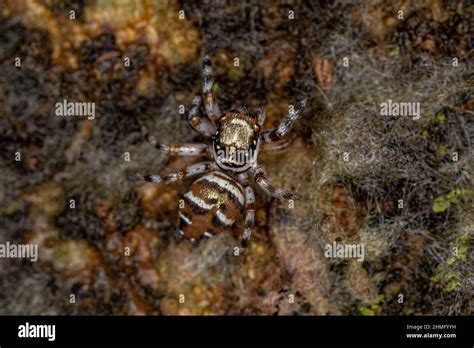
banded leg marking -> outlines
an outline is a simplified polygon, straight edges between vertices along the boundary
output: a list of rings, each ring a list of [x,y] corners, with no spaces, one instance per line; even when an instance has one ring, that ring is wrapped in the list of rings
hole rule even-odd
[[[145,127],[142,127],[142,131],[147,142],[162,152],[167,154],[171,156],[200,156],[207,155],[209,147],[205,144],[197,143],[187,143],[170,145],[159,143],[154,136],[151,135]]]
[[[298,102],[293,111],[288,113],[287,117],[281,121],[277,128],[270,131],[266,131],[262,133],[262,138],[265,143],[269,143],[277,141],[283,138],[292,128],[297,119],[300,117],[302,111],[306,104],[306,99],[301,100],[303,101]]]
[[[294,140],[294,138],[292,139],[282,139],[284,140],[268,143],[262,142],[261,144],[260,151],[262,151],[262,153],[269,154],[273,154],[285,151],[289,148]]]
[[[292,200],[297,199],[297,196],[293,193],[289,191],[284,189],[278,188],[271,184],[263,167],[264,166],[259,166],[251,170],[254,175],[254,179],[257,185],[270,195],[277,198],[281,198],[287,200]]]
[[[179,171],[175,171],[167,174],[163,176],[159,175],[144,175],[146,176],[137,175],[139,180],[155,183],[162,183],[167,184],[181,180],[190,176],[206,173],[216,169],[216,165],[212,162],[203,162],[188,166],[186,169]]]
[[[243,183],[245,195],[245,209],[246,213],[245,220],[245,227],[242,239],[242,248],[247,248],[248,244],[251,234],[252,229],[254,225],[255,213],[255,196],[253,190],[249,185],[248,182]]]
[[[188,122],[196,131],[205,136],[213,138],[216,132],[216,128],[214,124],[208,119],[199,117],[198,114],[199,108],[202,100],[202,96],[196,95],[193,100],[192,105],[188,113],[188,117],[187,118]]]
[[[204,57],[203,72],[204,79],[202,91],[204,96],[204,103],[207,115],[211,121],[215,124],[220,115],[220,111],[212,91],[213,84],[212,75],[212,67],[211,62],[209,56]]]

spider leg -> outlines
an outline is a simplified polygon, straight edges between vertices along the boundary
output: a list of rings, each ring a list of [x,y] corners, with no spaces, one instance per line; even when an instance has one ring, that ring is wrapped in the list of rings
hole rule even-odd
[[[266,154],[274,154],[285,151],[286,150],[290,147],[293,142],[295,138],[296,137],[292,137],[294,138],[288,139],[285,138],[279,141],[267,143],[262,142],[259,150]]]
[[[290,139],[284,139],[284,138],[280,141],[272,142],[268,143],[262,142],[261,145],[260,149],[263,153],[272,154],[284,151],[285,150],[291,145],[294,140],[294,138]],[[266,117],[264,110],[261,108],[257,109],[258,124],[261,126],[264,124]]]
[[[289,191],[284,189],[278,188],[272,185],[268,178],[263,166],[257,166],[256,168],[252,168],[251,170],[254,176],[254,179],[257,185],[262,189],[269,195],[277,198],[281,198],[287,200],[292,200],[297,199],[297,195]]]
[[[204,79],[202,91],[203,91],[205,108],[208,116],[212,123],[216,124],[217,121],[220,115],[220,111],[216,101],[212,92],[213,83],[212,76],[212,70],[211,61],[208,55],[204,59],[203,73]]]
[[[158,142],[155,137],[150,134],[145,127],[142,127],[142,131],[144,135],[145,140],[153,146],[158,149],[162,152],[170,155],[171,156],[200,156],[207,155],[210,147],[206,144],[196,143],[190,143],[176,144],[172,145],[164,144]]]
[[[202,118],[197,115],[200,105],[201,105],[202,97],[198,95],[196,95],[193,100],[190,110],[189,110],[187,119],[192,128],[193,128],[199,133],[211,138],[215,138],[214,137],[216,131],[216,128],[214,124],[206,118]]]
[[[277,128],[269,131],[266,131],[261,134],[261,139],[262,137],[264,143],[269,143],[274,142],[280,140],[290,131],[294,124],[301,114],[303,109],[306,104],[306,99],[304,99],[298,102],[293,111],[288,113],[287,117],[281,121]]]
[[[262,108],[258,108],[260,109],[257,109],[257,116],[258,124],[263,127],[263,125],[265,121],[266,117],[265,112]]]
[[[253,190],[249,184],[245,174],[241,175],[243,176],[239,176],[239,181],[242,185],[244,189],[245,197],[245,213],[246,211],[245,220],[245,227],[241,243],[242,248],[245,249],[248,245],[251,234],[252,229],[254,225],[255,211],[255,196]]]
[[[162,183],[167,184],[182,180],[188,177],[195,175],[206,173],[218,169],[214,162],[207,161],[195,164],[189,166],[183,170],[171,172],[163,176],[159,175],[147,175],[143,176],[137,173],[137,179],[141,181],[145,181],[155,183]]]

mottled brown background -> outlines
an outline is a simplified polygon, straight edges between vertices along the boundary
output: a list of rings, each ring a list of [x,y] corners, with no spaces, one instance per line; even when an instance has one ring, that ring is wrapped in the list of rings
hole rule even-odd
[[[0,314],[239,314],[290,315],[333,314],[356,315],[471,314],[472,302],[473,175],[472,146],[474,130],[473,112],[472,35],[473,8],[468,1],[356,1],[352,2],[260,1],[74,1],[0,0],[0,242],[39,243],[40,257],[38,263],[16,259],[0,260]],[[201,85],[201,61],[206,52],[212,56],[218,100],[223,110],[237,105],[264,106],[267,115],[266,128],[274,127],[286,114],[289,103],[306,94],[310,101],[295,130],[299,137],[285,155],[261,157],[273,182],[303,195],[292,210],[258,192],[256,224],[248,250],[239,258],[231,254],[237,242],[229,232],[195,246],[175,240],[178,199],[192,181],[168,186],[135,183],[130,178],[136,173],[158,173],[185,167],[191,161],[167,158],[143,141],[139,126],[144,123],[161,142],[201,141],[178,113],[179,104],[188,106]],[[365,262],[324,258],[323,246],[336,240],[342,243],[363,243],[366,247]],[[54,104],[63,100],[96,102],[96,120],[55,117]],[[421,118],[380,116],[380,103],[389,100],[421,103]],[[123,57],[131,57],[131,67],[123,67]],[[22,162],[13,161],[17,150],[22,153]],[[68,209],[69,199],[76,200],[76,209]],[[76,294],[76,304],[69,304],[69,294]],[[15,57],[21,57],[21,69],[14,66]],[[184,305],[178,302],[179,293],[187,296]],[[343,152],[350,152],[349,162],[342,161]],[[458,152],[460,161],[452,162],[452,152]],[[130,152],[131,162],[124,161],[123,153]],[[76,20],[69,19],[69,10],[75,10]],[[398,199],[404,199],[404,209],[398,209]],[[349,58],[349,67],[342,66],[344,56]],[[453,57],[459,58],[459,66],[452,67]],[[404,304],[397,303],[399,293],[404,295]],[[397,19],[398,11],[403,10],[404,20]],[[184,10],[185,19],[179,20],[179,10]],[[288,19],[289,11],[293,9],[295,20]],[[239,57],[240,67],[234,67],[234,58]],[[132,256],[123,256],[128,245]],[[449,251],[457,246],[457,257]],[[287,301],[292,293],[296,303]]]

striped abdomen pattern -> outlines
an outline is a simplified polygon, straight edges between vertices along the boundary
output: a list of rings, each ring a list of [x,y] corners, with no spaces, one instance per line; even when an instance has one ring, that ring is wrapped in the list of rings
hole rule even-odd
[[[179,208],[179,232],[185,239],[194,240],[203,237],[211,237],[224,231],[232,226],[242,214],[245,202],[244,191],[241,185],[229,176],[221,172],[212,172],[195,181],[191,186],[190,190],[184,195],[184,205]]]

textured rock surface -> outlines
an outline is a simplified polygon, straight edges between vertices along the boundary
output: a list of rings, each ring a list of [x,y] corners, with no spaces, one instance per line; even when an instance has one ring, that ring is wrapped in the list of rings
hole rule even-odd
[[[107,1],[0,1],[0,242],[39,244],[39,262],[0,258],[0,314],[222,314],[304,315],[469,314],[472,307],[473,161],[472,35],[468,30],[474,11],[466,2],[408,1],[318,5],[297,1],[289,5],[275,3],[124,1],[114,7]],[[162,173],[187,167],[194,159],[168,159],[144,141],[139,128],[142,123],[163,143],[202,141],[180,116],[179,105],[188,106],[201,85],[201,63],[204,52],[212,56],[215,74],[215,89],[222,110],[241,105],[266,108],[266,128],[274,127],[287,114],[289,105],[305,94],[309,102],[295,129],[296,139],[287,153],[260,157],[275,185],[291,189],[302,197],[292,205],[270,199],[257,189],[256,223],[248,249],[238,257],[233,254],[238,243],[231,231],[194,246],[175,239],[178,201],[192,181],[167,186],[135,183],[132,178],[135,173]],[[96,102],[96,119],[55,117],[54,104],[65,99]],[[380,116],[380,104],[388,99],[421,103],[421,118]],[[365,245],[364,261],[325,257],[325,246],[334,242]],[[16,57],[21,58],[21,67],[14,66]],[[21,152],[21,161],[15,161],[15,152]],[[130,58],[130,66],[124,66],[125,58]]]

